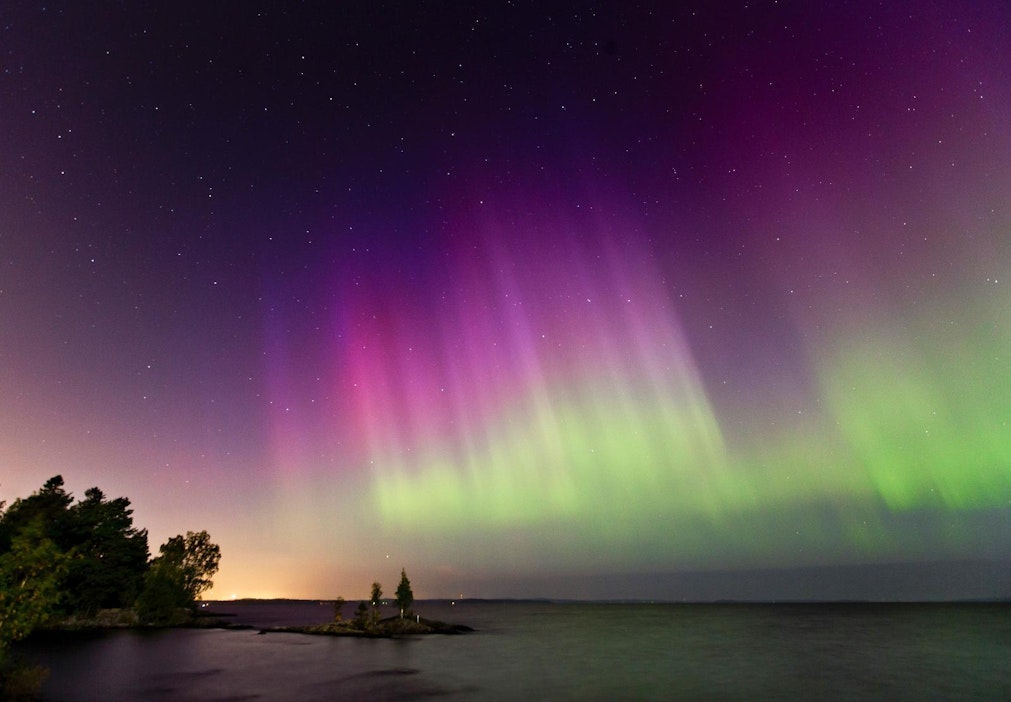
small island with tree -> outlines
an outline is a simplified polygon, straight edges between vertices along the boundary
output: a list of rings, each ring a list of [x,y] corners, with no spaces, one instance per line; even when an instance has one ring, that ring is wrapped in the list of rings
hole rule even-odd
[[[351,620],[342,615],[346,602],[342,596],[334,600],[333,621],[321,624],[302,626],[283,626],[264,629],[260,633],[298,633],[316,635],[379,638],[390,638],[434,634],[459,634],[474,631],[471,627],[427,619],[415,614],[412,609],[414,601],[413,591],[405,569],[402,569],[400,582],[395,593],[396,615],[381,617],[382,589],[379,582],[373,582],[369,601],[360,601]]]

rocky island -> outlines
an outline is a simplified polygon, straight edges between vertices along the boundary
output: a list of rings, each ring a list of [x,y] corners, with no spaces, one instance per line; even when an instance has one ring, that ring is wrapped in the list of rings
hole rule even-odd
[[[470,626],[449,623],[419,617],[411,618],[389,617],[364,628],[359,626],[353,621],[337,621],[320,624],[300,626],[284,626],[272,627],[260,630],[260,634],[275,633],[296,633],[313,635],[373,638],[396,638],[435,634],[456,635],[474,631]]]
[[[397,588],[395,602],[398,612],[397,616],[380,618],[382,590],[378,582],[372,583],[370,602],[361,601],[358,605],[353,618],[345,619],[343,611],[346,604],[344,598],[337,598],[333,603],[333,621],[320,624],[289,626],[277,626],[261,629],[259,633],[297,633],[315,635],[372,638],[396,638],[435,634],[450,635],[472,632],[472,627],[427,619],[413,613],[410,608],[414,601],[413,591],[406,573],[402,568],[401,580]]]

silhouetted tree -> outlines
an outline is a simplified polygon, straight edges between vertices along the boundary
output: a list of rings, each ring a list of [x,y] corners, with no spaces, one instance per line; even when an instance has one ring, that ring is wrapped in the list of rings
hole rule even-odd
[[[336,622],[341,622],[343,617],[342,611],[345,604],[345,601],[343,597],[338,597],[334,602],[333,606],[334,620]]]
[[[401,620],[408,613],[413,602],[414,598],[410,582],[406,575],[405,569],[402,569],[402,576],[396,592],[396,602],[399,609]]]
[[[374,626],[378,624],[379,616],[379,607],[382,594],[381,586],[379,582],[373,582],[371,590],[372,621]]]
[[[212,586],[212,576],[218,571],[221,555],[219,546],[211,542],[207,531],[200,532],[187,532],[185,537],[179,536],[173,537],[160,548],[161,557],[178,568],[181,574],[183,587],[191,601],[196,601],[200,595]]]
[[[95,487],[86,491],[85,499],[75,504],[71,495],[65,491],[63,477],[57,474],[48,480],[39,491],[24,499],[18,499],[0,519],[0,554],[7,552],[15,538],[30,526],[36,539],[49,539],[59,551],[67,556],[58,587],[64,594],[60,606],[64,612],[89,614],[100,608],[130,606],[139,592],[148,563],[147,531],[134,529],[129,499],[123,498],[107,501],[101,490]]]
[[[142,620],[157,623],[169,623],[174,619],[178,608],[192,607],[201,594],[212,586],[211,578],[218,570],[220,559],[220,548],[211,542],[207,531],[172,537],[160,547],[160,555],[152,561],[145,579],[144,588],[138,600],[138,615]]]
[[[64,572],[66,557],[35,521],[21,528],[7,543],[5,552],[0,555],[0,699],[39,699],[37,695],[48,670],[39,666],[28,665],[9,654],[10,644],[24,637],[56,616],[60,595],[59,582]]]
[[[370,609],[365,601],[360,601],[356,609],[353,621],[353,625],[357,628],[364,631],[369,629],[371,625]]]
[[[107,499],[97,486],[86,491],[85,499],[73,505],[73,497],[65,490],[62,475],[55,475],[30,497],[16,500],[5,512],[0,502],[0,648],[61,611],[90,615],[100,608],[136,605],[144,620],[171,623],[181,609],[190,606],[209,587],[220,563],[220,550],[205,531],[174,537],[161,547],[159,556],[149,563],[147,531],[135,528],[128,498]]]
[[[138,618],[141,622],[159,625],[167,625],[181,622],[186,616],[186,609],[193,604],[182,587],[181,576],[173,564],[155,558],[145,576],[143,588],[136,602],[135,607]]]
[[[7,551],[0,556],[0,663],[4,657],[9,644],[26,636],[35,628],[45,623],[55,615],[61,594],[59,583],[65,571],[67,556],[61,552],[38,524],[30,523],[20,530],[10,543]]]
[[[147,531],[134,528],[129,500],[121,497],[107,502],[100,488],[94,487],[86,491],[84,500],[69,508],[68,534],[75,558],[70,561],[64,588],[68,594],[67,610],[91,614],[101,608],[132,606],[141,590],[149,558]]]
[[[74,545],[68,542],[68,509],[74,498],[65,491],[62,475],[56,475],[45,482],[41,489],[27,498],[15,500],[0,519],[0,555],[10,549],[13,540],[19,532],[30,524],[36,529],[38,537],[51,539],[60,551],[67,551]]]

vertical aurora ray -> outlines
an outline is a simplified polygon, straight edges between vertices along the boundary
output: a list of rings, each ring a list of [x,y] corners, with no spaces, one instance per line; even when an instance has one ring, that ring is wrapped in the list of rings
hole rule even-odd
[[[437,299],[407,296],[401,288],[359,299],[341,383],[354,388],[352,413],[376,511],[389,531],[445,539],[468,551],[520,539],[512,556],[528,566],[547,560],[576,567],[597,552],[613,563],[726,563],[745,558],[764,563],[840,558],[905,557],[942,548],[955,555],[975,527],[929,528],[919,523],[924,510],[1000,510],[1011,487],[1007,394],[990,392],[986,379],[1008,384],[1001,353],[1009,330],[1004,316],[970,334],[942,331],[932,314],[945,305],[960,309],[943,290],[920,316],[908,316],[901,329],[870,325],[899,313],[880,311],[878,318],[859,306],[874,293],[861,288],[849,314],[818,310],[828,324],[808,349],[820,410],[813,419],[779,417],[780,430],[728,446],[663,278],[648,250],[633,238],[594,231],[580,239],[563,226],[551,236],[525,237],[492,226],[453,254]],[[986,318],[993,301],[984,296],[972,304],[984,306],[972,318]],[[935,344],[926,348],[915,340],[933,336]],[[747,406],[745,412],[761,417],[762,407]]]
[[[632,238],[619,239],[597,232],[580,242],[563,230],[543,241],[486,231],[478,242],[458,252],[446,277],[449,295],[438,300],[373,300],[354,315],[360,321],[346,368],[344,385],[355,388],[354,409],[366,461],[374,472],[374,501],[388,525],[410,529],[500,528],[561,522],[580,523],[604,517],[624,524],[638,515],[668,513],[670,496],[687,474],[719,476],[727,467],[721,431],[701,383],[664,284],[647,251]],[[718,509],[718,476],[709,487],[699,478],[690,482],[713,494],[692,496]],[[525,241],[509,248],[503,241]]]
[[[996,318],[992,324],[951,334],[943,329],[952,318],[942,322],[921,316],[908,321],[904,331],[877,329],[869,336],[839,342],[823,362],[824,395],[856,463],[865,470],[876,492],[891,510],[908,510],[926,507],[955,510],[984,509],[1007,505],[1011,489],[1011,378],[1006,359],[1008,320]]]

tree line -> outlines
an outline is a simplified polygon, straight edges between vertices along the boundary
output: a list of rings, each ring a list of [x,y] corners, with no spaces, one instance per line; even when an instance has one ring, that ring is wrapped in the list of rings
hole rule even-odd
[[[65,489],[63,478],[59,474],[45,482],[41,489],[24,499],[18,498],[5,510],[0,502],[0,656],[10,643],[51,622],[73,617],[87,619],[106,609],[131,609],[138,624],[175,624],[210,586],[220,563],[220,548],[210,541],[207,531],[175,536],[160,546],[158,557],[150,558],[147,530],[134,527],[130,501],[124,497],[109,500],[97,486],[86,491],[84,499],[76,501]]]

